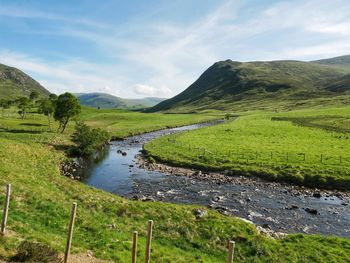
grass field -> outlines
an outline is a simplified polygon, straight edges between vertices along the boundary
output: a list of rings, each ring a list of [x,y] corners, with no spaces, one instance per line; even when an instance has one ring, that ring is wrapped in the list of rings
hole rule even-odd
[[[145,147],[146,151],[154,158],[176,165],[193,166],[203,169],[220,170],[230,170],[233,174],[248,175],[255,175],[274,180],[283,180],[311,186],[345,188],[350,189],[350,108],[336,108],[324,110],[318,109],[279,113],[255,113],[243,115],[236,120],[227,122],[225,124],[180,134],[160,138],[149,143]]]
[[[67,127],[66,135],[69,135],[73,132],[75,123],[74,120],[82,120],[91,127],[107,129],[113,137],[120,138],[128,136],[166,128],[174,127],[213,120],[222,117],[223,113],[214,112],[203,114],[147,114],[143,113],[112,109],[103,109],[99,110],[87,107],[83,107],[82,113],[71,121]],[[24,121],[19,120],[15,107],[0,114],[0,128],[19,134],[24,133],[43,133],[44,135],[49,131],[47,117],[45,116],[30,112]],[[53,129],[55,131],[58,126],[56,122]],[[56,132],[51,134],[57,136]]]
[[[275,240],[258,234],[254,226],[237,218],[225,216],[211,210],[203,219],[196,219],[192,211],[196,206],[168,204],[157,202],[149,202],[131,201],[90,187],[62,176],[59,172],[59,164],[65,157],[60,146],[68,144],[72,125],[65,135],[45,132],[46,119],[36,115],[29,115],[27,121],[11,118],[1,118],[0,123],[7,128],[0,130],[0,185],[13,183],[13,191],[9,221],[9,236],[1,237],[0,250],[0,258],[6,259],[16,253],[16,248],[23,239],[47,244],[62,253],[64,249],[70,206],[73,201],[78,201],[78,214],[73,242],[73,253],[92,251],[95,257],[122,262],[130,262],[132,231],[138,230],[140,234],[139,247],[139,260],[143,261],[147,220],[151,219],[155,221],[152,262],[225,262],[227,240],[232,239],[236,241],[235,262],[350,262],[350,239],[309,235],[291,235],[281,240]],[[91,125],[112,129],[121,137],[134,133],[170,126],[187,124],[194,121],[201,121],[214,117],[183,115],[146,115],[135,113],[106,111],[100,112],[85,109],[81,117]],[[160,127],[154,123],[158,120],[162,123]],[[0,196],[0,204],[4,201],[3,195]],[[142,120],[146,121],[140,126]]]

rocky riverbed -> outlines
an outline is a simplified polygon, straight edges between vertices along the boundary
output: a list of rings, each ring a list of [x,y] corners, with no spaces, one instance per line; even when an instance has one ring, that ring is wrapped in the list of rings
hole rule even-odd
[[[223,173],[209,173],[197,170],[173,167],[167,165],[150,163],[140,154],[143,144],[162,135],[199,128],[211,124],[202,124],[154,132],[127,138],[122,141],[115,141],[100,154],[89,160],[79,160],[84,169],[77,169],[75,174],[88,184],[128,198],[146,201],[158,201],[188,204],[198,204],[203,205],[210,209],[214,209],[228,216],[238,216],[259,225],[260,230],[271,234],[279,232],[290,233],[315,233],[350,237],[350,192],[313,189],[272,182],[266,182],[256,178],[236,177],[228,176]]]

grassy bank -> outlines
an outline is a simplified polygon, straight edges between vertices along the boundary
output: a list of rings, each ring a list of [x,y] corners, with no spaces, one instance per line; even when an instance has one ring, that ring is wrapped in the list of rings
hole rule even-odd
[[[335,108],[326,110],[307,110],[283,113],[257,113],[243,115],[234,121],[230,121],[225,124],[180,134],[160,138],[147,144],[145,148],[150,155],[159,160],[176,165],[189,166],[212,170],[228,170],[235,174],[246,175],[255,175],[274,180],[282,180],[310,186],[343,188],[350,189],[350,135],[349,131],[350,125],[350,108]]]
[[[0,185],[13,183],[13,191],[9,221],[9,236],[1,238],[0,249],[0,257],[5,259],[16,253],[16,248],[22,240],[31,240],[47,244],[60,252],[64,251],[66,229],[69,219],[70,204],[74,201],[78,201],[78,213],[73,242],[73,253],[85,252],[90,249],[96,257],[121,262],[130,262],[132,230],[138,230],[140,234],[139,249],[139,260],[143,261],[147,220],[153,219],[155,223],[152,262],[224,262],[226,257],[226,246],[228,238],[236,241],[235,262],[348,262],[350,258],[350,239],[309,235],[291,235],[281,240],[275,240],[259,235],[254,226],[237,218],[224,216],[214,211],[208,211],[207,215],[197,220],[192,210],[198,206],[167,204],[159,202],[149,202],[131,201],[87,186],[60,175],[58,165],[65,157],[61,150],[69,141],[68,134],[59,135],[42,131],[45,127],[45,119],[38,116],[31,116],[24,121],[6,118],[0,120],[1,125],[8,126],[8,130],[0,130]],[[119,121],[119,125],[115,125],[116,121],[112,121],[112,110],[108,115],[109,121],[104,124],[101,120],[101,112],[96,113],[92,111],[83,113],[82,117],[92,125],[103,127],[129,127],[119,133],[121,137],[130,133],[150,129],[159,115],[149,115],[148,124],[140,128],[140,121],[134,121],[133,117],[143,119],[139,113],[115,112],[115,119]],[[193,121],[193,116],[186,115],[177,120],[179,125]],[[162,121],[163,125],[174,125],[174,118],[169,114]],[[4,198],[1,194],[0,202],[3,203]],[[208,117],[196,116],[203,120]],[[119,120],[123,117],[123,123]]]

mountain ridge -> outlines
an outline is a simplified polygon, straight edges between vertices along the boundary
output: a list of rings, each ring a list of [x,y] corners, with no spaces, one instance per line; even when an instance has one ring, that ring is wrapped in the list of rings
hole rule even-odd
[[[51,93],[47,89],[43,87],[40,83],[22,71],[14,67],[11,67],[0,63],[0,99],[15,99],[20,96],[29,96],[32,91],[37,91],[41,97],[47,97]]]
[[[164,98],[148,97],[140,99],[131,99],[121,98],[107,93],[95,92],[90,93],[77,93],[75,94],[79,100],[82,105],[92,107],[99,108],[97,107],[104,108],[108,108],[131,109],[141,109],[148,108],[154,106],[160,102],[164,100]]]
[[[228,60],[220,61],[215,63],[210,67],[193,83],[185,90],[174,97],[162,102],[148,110],[148,112],[164,111],[171,112],[185,112],[206,110],[210,109],[221,110],[272,110],[277,107],[284,108],[288,108],[298,104],[299,102],[318,98],[325,98],[340,95],[349,92],[350,88],[345,85],[347,78],[341,82],[342,88],[338,89],[332,88],[332,84],[340,81],[348,74],[350,74],[350,67],[346,66],[342,67],[335,63],[340,59],[336,58],[334,60],[305,62],[293,60],[263,61],[243,62]],[[350,64],[350,56],[346,56],[342,59],[342,63],[346,63],[348,58]]]

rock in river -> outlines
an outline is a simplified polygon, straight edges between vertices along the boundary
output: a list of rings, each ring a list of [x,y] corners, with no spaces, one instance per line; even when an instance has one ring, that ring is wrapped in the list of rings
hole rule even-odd
[[[305,211],[311,214],[317,215],[318,213],[319,212],[315,209],[311,208],[305,208]]]

